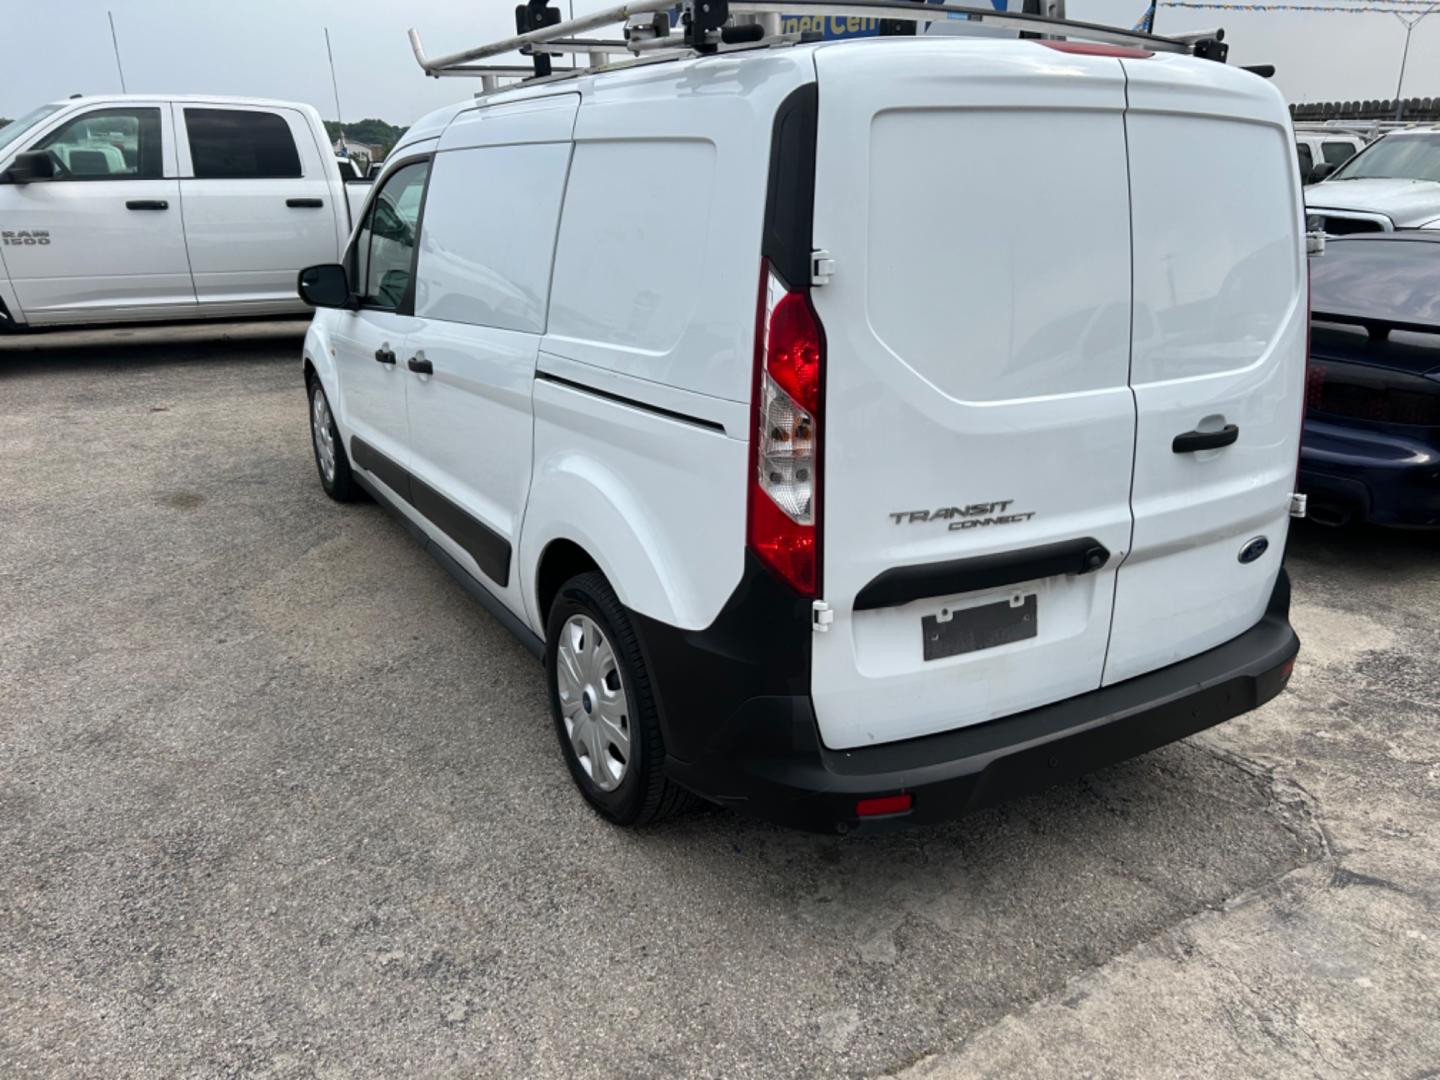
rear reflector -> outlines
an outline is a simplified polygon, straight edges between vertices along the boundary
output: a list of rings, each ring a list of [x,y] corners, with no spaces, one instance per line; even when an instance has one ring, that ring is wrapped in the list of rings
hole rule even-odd
[[[896,795],[858,800],[856,807],[856,816],[861,817],[882,816],[909,812],[913,804],[913,796],[909,793]]]
[[[1151,51],[1137,48],[1096,43],[1046,40],[1037,43],[1061,52],[1076,54],[1138,59],[1151,58],[1155,54]]]

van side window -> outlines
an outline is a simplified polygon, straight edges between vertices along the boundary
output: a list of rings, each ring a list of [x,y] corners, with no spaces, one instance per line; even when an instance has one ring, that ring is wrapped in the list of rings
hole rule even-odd
[[[228,109],[185,108],[184,113],[194,175],[196,179],[231,179],[297,178],[302,175],[300,160],[289,124],[277,113]]]
[[[127,107],[98,110],[80,115],[43,139],[33,149],[46,149],[64,171],[57,179],[74,180],[163,179],[161,121],[159,107]]]
[[[552,258],[570,154],[570,144],[538,143],[445,151],[436,156],[428,194],[417,272],[415,315],[455,322],[537,334],[544,333]]]
[[[354,281],[359,284],[362,302],[368,306],[390,309],[398,308],[407,291],[413,271],[416,239],[429,162],[422,160],[403,166],[392,173],[372,202],[356,243],[357,266]]]
[[[1354,145],[1348,142],[1335,140],[1329,140],[1322,143],[1321,150],[1324,160],[1328,163],[1338,165],[1346,161],[1356,153],[1356,149]]]

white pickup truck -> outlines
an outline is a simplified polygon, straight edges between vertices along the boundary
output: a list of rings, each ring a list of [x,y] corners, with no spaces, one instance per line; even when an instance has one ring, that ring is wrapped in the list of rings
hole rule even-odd
[[[337,261],[371,183],[343,176],[317,110],[305,104],[254,99],[184,96],[85,96],[42,106],[0,129],[0,329],[96,323],[216,318],[305,312],[296,292],[297,272],[305,266]]]

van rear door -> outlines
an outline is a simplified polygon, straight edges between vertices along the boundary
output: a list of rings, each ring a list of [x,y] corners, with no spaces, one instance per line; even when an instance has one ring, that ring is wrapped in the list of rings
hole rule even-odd
[[[826,341],[822,478],[822,594],[834,617],[829,632],[813,636],[812,695],[824,743],[839,750],[970,725],[1098,688],[1110,630],[1115,567],[1129,547],[1135,408],[1128,380],[1131,321],[1130,212],[1124,122],[1125,80],[1116,57],[1068,54],[1028,40],[1010,43],[922,37],[817,48],[819,96],[813,243],[835,258],[833,279],[812,291]]]
[[[1286,107],[1280,93],[1266,81],[1220,64],[1159,56],[1125,61],[1130,107],[1127,119],[1133,210],[1135,299],[1132,381],[1138,408],[1132,551],[1119,571],[1106,681],[1107,685],[1179,661],[1239,635],[1260,620],[1275,584],[1285,546],[1301,426],[1307,318],[1303,207]]]

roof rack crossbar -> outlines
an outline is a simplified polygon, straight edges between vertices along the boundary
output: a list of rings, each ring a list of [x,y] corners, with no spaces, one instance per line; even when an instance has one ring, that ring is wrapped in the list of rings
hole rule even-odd
[[[627,21],[633,16],[665,11],[674,6],[674,0],[633,0],[635,1],[517,35],[464,51],[431,59],[426,57],[418,34],[413,28],[409,32],[409,38],[415,57],[427,74],[436,74],[441,69],[520,50],[523,46],[541,44],[550,40],[571,38],[585,31]]]
[[[569,20],[558,21],[558,9],[544,7],[544,0],[529,0],[528,6],[553,21],[538,28],[455,53],[432,58],[426,55],[417,30],[408,31],[416,61],[430,77],[487,75],[521,79],[567,77],[598,69],[610,55],[679,51],[694,53],[712,52],[728,43],[765,46],[794,42],[799,35],[779,32],[782,15],[838,15],[922,24],[959,20],[996,27],[1164,52],[1224,59],[1223,30],[1182,37],[1166,37],[1087,22],[944,3],[927,3],[914,0],[635,0]],[[548,71],[548,53],[588,53],[590,68]],[[505,65],[478,66],[473,62],[516,52],[535,58],[535,69]],[[623,30],[624,40],[588,38],[586,32],[618,24]],[[747,32],[737,33],[727,24],[721,32],[711,26],[719,12],[746,25]],[[670,31],[670,12],[680,11],[680,24]]]

